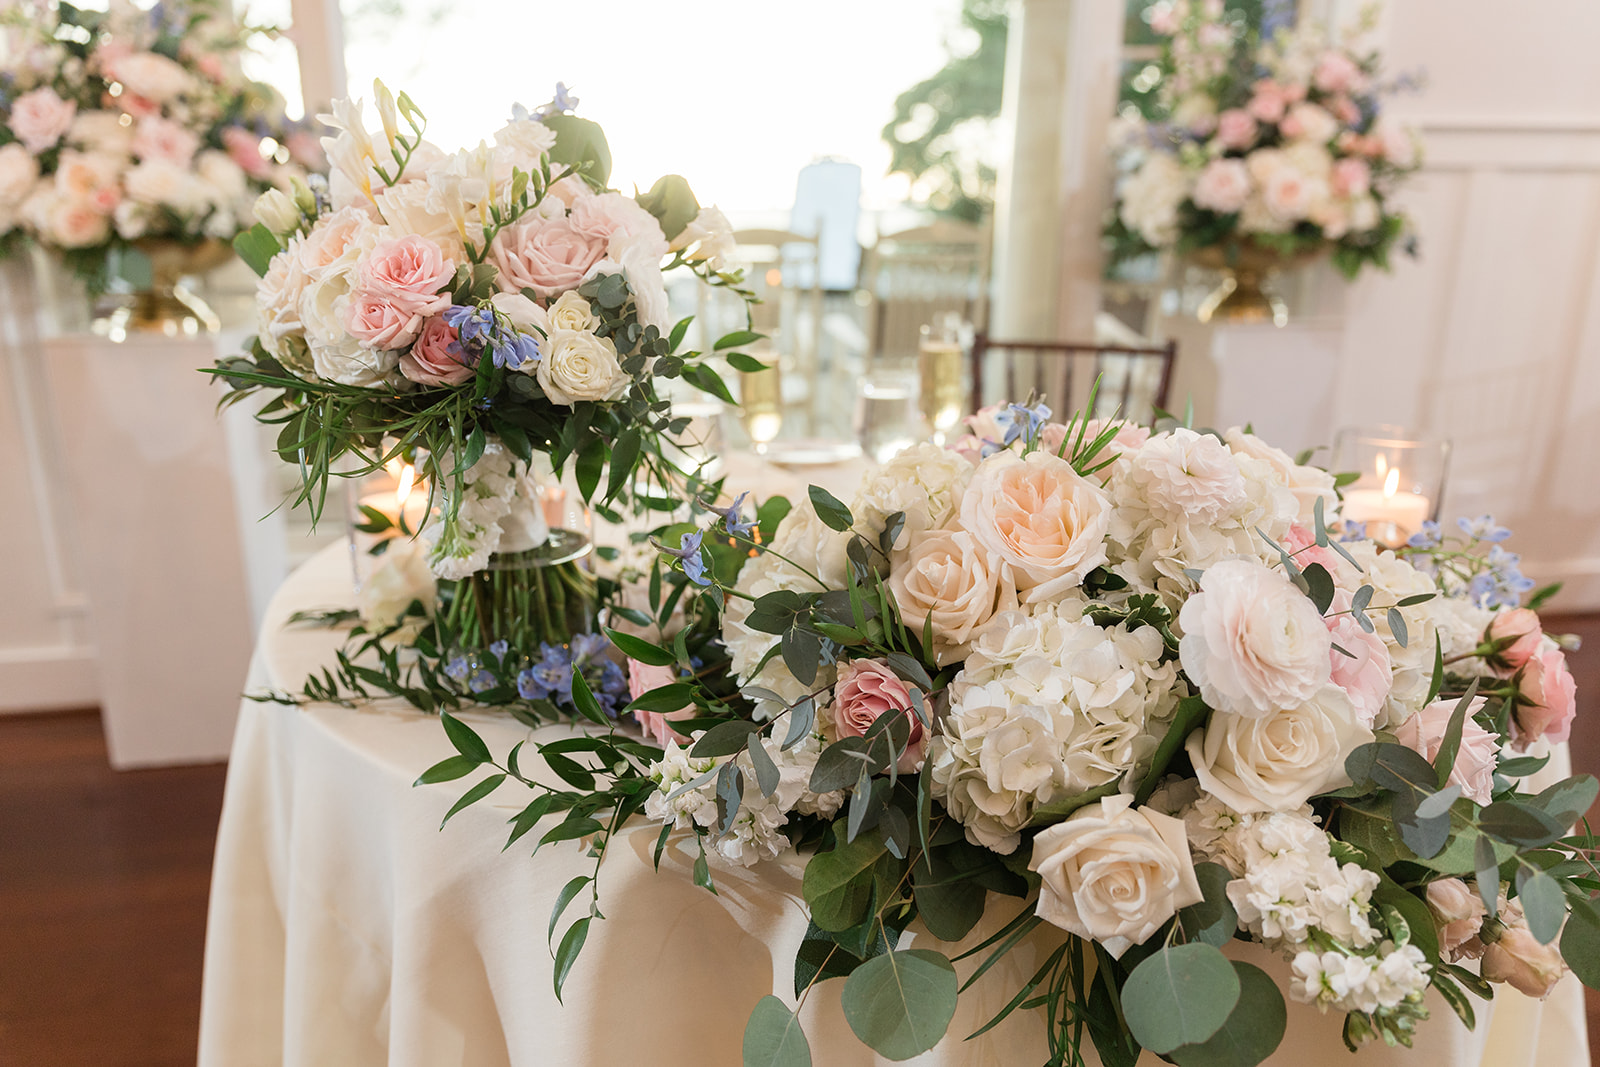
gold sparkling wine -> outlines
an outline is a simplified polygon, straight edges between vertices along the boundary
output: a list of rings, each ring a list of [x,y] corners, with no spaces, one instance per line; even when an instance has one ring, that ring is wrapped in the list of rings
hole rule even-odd
[[[782,425],[781,380],[779,368],[775,364],[760,372],[740,371],[740,415],[744,426],[757,452],[764,452],[768,444],[777,437]]]
[[[940,439],[960,422],[965,397],[962,348],[957,343],[941,340],[925,340],[920,344],[919,357],[920,389],[919,394],[921,413]]]

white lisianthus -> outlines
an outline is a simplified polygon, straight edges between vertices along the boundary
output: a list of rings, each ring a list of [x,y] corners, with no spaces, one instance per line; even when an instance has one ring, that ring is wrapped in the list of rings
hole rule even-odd
[[[600,338],[587,331],[552,329],[535,368],[537,380],[548,398],[555,404],[571,405],[583,400],[600,400],[614,398],[627,388],[629,380],[621,368],[614,343],[608,338]]]
[[[1227,560],[1205,571],[1199,591],[1185,603],[1178,618],[1184,634],[1180,642],[1180,657],[1185,670],[1209,705],[1223,712],[1259,719],[1308,701],[1330,680],[1331,637],[1316,607],[1280,572],[1253,560]]]
[[[1144,941],[1179,910],[1203,900],[1181,821],[1147,808],[1134,808],[1132,796],[1115,795],[1079,809],[1062,822],[1041,831],[1035,838],[1029,868],[1039,873],[1041,885],[1036,914],[1052,924],[1103,945],[1113,957],[1119,957],[1129,948]]]
[[[1312,796],[1350,783],[1343,766],[1352,750],[1373,740],[1373,733],[1361,724],[1345,692],[1330,684],[1305,703],[1261,717],[1214,711],[1206,726],[1191,733],[1185,745],[1202,787],[1239,813],[1299,808]]]

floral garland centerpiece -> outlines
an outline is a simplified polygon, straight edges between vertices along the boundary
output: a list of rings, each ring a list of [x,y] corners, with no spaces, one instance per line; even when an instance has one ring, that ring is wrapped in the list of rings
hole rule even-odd
[[[553,529],[542,498],[565,472],[595,512],[615,522],[636,511],[672,512],[699,483],[699,471],[680,469],[662,443],[685,433],[689,420],[675,417],[657,382],[678,378],[732,403],[721,378],[696,352],[680,351],[690,320],[669,325],[664,271],[678,267],[739,293],[739,274],[722,270],[731,232],[719,210],[699,207],[683,178],[669,175],[636,199],[606,188],[611,156],[601,127],[571,113],[577,101],[563,89],[536,113],[522,109],[487,142],[449,155],[424,139],[425,118],[409,98],[374,84],[381,135],[367,131],[361,101],[339,101],[324,119],[337,133],[322,140],[332,165],[330,181],[262,195],[258,224],[234,243],[259,274],[259,330],[246,355],[222,359],[212,372],[230,383],[229,403],[266,394],[260,419],[279,426],[278,453],[302,471],[298,502],[320,517],[332,477],[362,477],[400,459],[412,463],[430,501],[420,521],[365,508],[360,530],[376,539],[381,565],[363,589],[363,649],[340,657],[338,668],[308,687],[306,696],[344,698],[375,684],[424,708],[548,698],[552,687],[529,681],[550,648],[563,648],[570,674],[573,637],[595,629],[596,578],[579,560],[591,545],[583,531]],[[737,364],[746,357],[728,351],[757,337],[747,330],[721,337],[715,348]],[[381,654],[379,671],[354,664],[362,650]],[[413,646],[422,657],[400,663],[392,646]]]
[[[649,604],[667,607],[661,588],[699,588],[693,623],[676,632],[658,610],[656,638],[612,634],[630,661],[643,740],[617,726],[549,760],[564,786],[528,775],[540,744],[519,744],[520,761],[496,762],[463,722],[446,719],[460,752],[423,775],[431,783],[494,767],[458,804],[474,803],[510,779],[538,792],[513,825],[513,841],[553,811],[563,814],[542,843],[592,835],[596,855],[633,812],[662,822],[661,850],[675,831],[700,843],[696,879],[711,888],[719,864],[755,865],[800,849],[810,927],[795,961],[794,1000],[752,995],[745,1063],[810,1064],[798,1011],[818,982],[841,977],[843,1015],[862,1042],[895,1061],[922,1053],[944,1038],[962,987],[954,963],[970,956],[968,985],[1026,939],[1040,965],[988,1026],[1024,1007],[1040,1008],[1052,1064],[1080,1064],[1088,1041],[1106,1065],[1133,1065],[1144,1049],[1178,1063],[1262,1063],[1284,1038],[1288,999],[1343,1016],[1345,1043],[1425,1044],[1430,988],[1470,1027],[1497,982],[1545,997],[1568,968],[1600,987],[1600,879],[1594,836],[1570,832],[1600,792],[1593,777],[1540,774],[1570,730],[1576,697],[1560,643],[1542,632],[1535,596],[1492,519],[1463,522],[1459,538],[1432,527],[1393,552],[1337,520],[1340,481],[1238,428],[1215,434],[1165,420],[1153,428],[1082,418],[1056,424],[1043,404],[985,410],[954,449],[915,445],[867,477],[849,507],[817,486],[792,510],[769,500],[756,523],[737,500],[707,529],[669,528]],[[966,939],[993,908],[995,934],[962,955],[902,941],[913,921],[944,943]],[[600,909],[598,900],[554,946],[558,990]],[[1238,938],[1288,962],[1288,987],[1220,948]],[[561,894],[550,928],[584,888]]]
[[[1282,317],[1283,305],[1260,285],[1270,271],[1327,254],[1348,279],[1369,263],[1386,269],[1396,244],[1412,249],[1407,220],[1392,204],[1394,190],[1420,164],[1417,134],[1382,111],[1378,55],[1350,41],[1332,41],[1317,27],[1254,27],[1221,0],[1164,0],[1147,11],[1148,23],[1163,40],[1153,117],[1134,117],[1118,125],[1115,207],[1106,232],[1117,260],[1169,249],[1195,264],[1225,271],[1226,282],[1201,309],[1203,319],[1219,311],[1228,317]]]
[[[226,260],[231,239],[252,224],[252,202],[267,188],[285,188],[321,163],[321,152],[309,130],[285,118],[283,98],[272,87],[245,78],[240,62],[271,29],[239,23],[221,0],[182,0],[144,9],[124,0],[115,0],[102,12],[52,0],[29,0],[0,15],[9,44],[0,72],[0,254],[12,255],[25,237],[55,253],[96,292],[110,283],[109,255],[136,249],[151,260],[152,290],[171,289],[179,275],[198,273]]]

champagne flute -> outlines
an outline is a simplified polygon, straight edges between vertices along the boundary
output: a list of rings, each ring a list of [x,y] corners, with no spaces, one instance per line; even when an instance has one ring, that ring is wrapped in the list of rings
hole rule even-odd
[[[919,401],[922,414],[933,432],[933,442],[942,446],[946,443],[949,432],[959,424],[965,400],[963,354],[959,316],[947,312],[939,316],[934,323],[922,326],[919,348]]]
[[[758,371],[739,371],[740,395],[740,417],[757,455],[765,455],[771,442],[776,438],[782,426],[782,392],[781,373],[775,356],[764,360],[765,369]]]

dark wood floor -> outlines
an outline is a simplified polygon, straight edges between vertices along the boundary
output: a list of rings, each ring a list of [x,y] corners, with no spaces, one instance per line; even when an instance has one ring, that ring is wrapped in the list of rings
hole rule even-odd
[[[222,765],[124,772],[109,770],[96,711],[33,716],[0,716],[0,1064],[37,1067],[185,1067],[195,1061],[206,895],[224,777]],[[1600,615],[1546,620],[1551,630],[1581,633],[1586,647],[1573,657],[1581,708],[1573,739],[1578,768],[1600,774]],[[1589,998],[1591,1045],[1600,1064],[1600,994]]]

